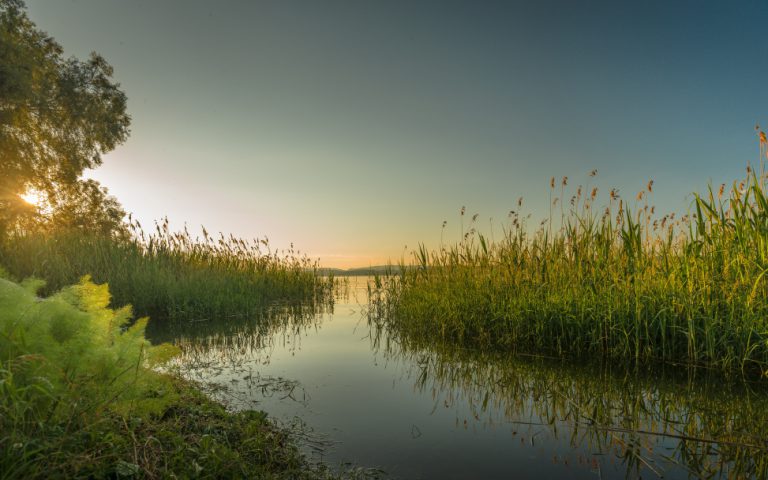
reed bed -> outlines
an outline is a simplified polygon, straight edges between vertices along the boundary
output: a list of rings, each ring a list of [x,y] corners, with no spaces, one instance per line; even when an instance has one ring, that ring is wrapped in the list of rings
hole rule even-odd
[[[129,224],[130,235],[120,238],[74,231],[17,235],[0,243],[0,261],[15,278],[38,277],[47,281],[46,293],[53,292],[87,274],[97,283],[109,283],[115,305],[131,303],[138,315],[150,315],[154,320],[203,320],[217,317],[248,316],[270,304],[290,302],[325,302],[332,298],[333,278],[318,276],[318,265],[292,248],[285,251],[274,251],[266,238],[249,241],[221,234],[215,239],[204,228],[202,237],[193,237],[186,228],[180,232],[171,232],[166,219],[148,236],[135,221]]]
[[[696,195],[688,215],[658,215],[651,203],[653,180],[629,202],[612,189],[604,201],[596,188],[578,186],[568,199],[568,178],[550,180],[551,215],[534,230],[526,229],[526,217],[514,210],[500,240],[492,241],[474,230],[474,216],[460,242],[431,251],[422,246],[414,253],[415,268],[402,268],[400,274],[381,281],[381,288],[371,287],[372,304],[391,326],[410,335],[446,339],[466,345],[559,356],[597,358],[639,363],[660,361],[702,366],[752,375],[768,373],[768,209],[768,199],[765,169],[762,161],[758,172],[748,166],[746,179]],[[759,131],[761,159],[766,158],[766,135]]]

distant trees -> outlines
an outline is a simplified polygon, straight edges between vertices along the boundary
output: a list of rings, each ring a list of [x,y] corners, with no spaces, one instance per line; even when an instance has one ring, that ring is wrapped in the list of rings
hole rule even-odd
[[[22,0],[0,0],[0,238],[13,231],[43,228],[74,227],[109,232],[120,227],[124,213],[115,199],[107,195],[106,190],[95,181],[80,179],[84,169],[101,165],[101,156],[126,140],[129,134],[130,117],[126,112],[126,96],[112,79],[113,69],[100,55],[93,53],[85,62],[74,58],[64,58],[61,46],[29,20]],[[45,199],[45,210],[26,203],[19,195],[36,189]]]

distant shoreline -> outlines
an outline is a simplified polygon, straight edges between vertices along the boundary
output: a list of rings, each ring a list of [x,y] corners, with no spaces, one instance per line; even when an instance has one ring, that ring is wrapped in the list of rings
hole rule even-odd
[[[352,268],[348,269],[334,268],[319,268],[316,270],[318,274],[323,275],[346,276],[366,276],[392,274],[399,273],[403,267],[399,265],[379,265],[375,266]],[[406,269],[411,268],[410,266],[405,266]]]

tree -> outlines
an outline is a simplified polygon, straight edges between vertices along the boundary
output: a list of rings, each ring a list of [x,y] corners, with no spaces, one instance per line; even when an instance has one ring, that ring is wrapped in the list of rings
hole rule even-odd
[[[19,195],[33,188],[51,199],[68,198],[68,202],[50,201],[52,208],[72,207],[72,201],[101,199],[104,214],[108,216],[122,212],[114,209],[116,201],[92,181],[83,182],[80,178],[85,168],[93,168],[101,164],[101,156],[126,140],[129,133],[130,117],[126,112],[126,96],[112,79],[113,69],[100,55],[93,52],[86,62],[73,58],[64,58],[61,46],[28,19],[23,0],[0,0],[0,237],[24,223],[24,217],[35,211],[24,205]],[[80,211],[93,213],[93,204]],[[87,222],[88,216],[74,222]],[[55,219],[62,215],[50,215]]]
[[[122,220],[126,214],[116,199],[108,194],[107,189],[99,185],[97,181],[90,179],[79,181],[75,188],[63,189],[56,192],[56,196],[48,199],[51,206],[51,212],[46,223],[54,228],[86,230],[90,233],[103,234],[127,234],[127,227]]]
[[[33,232],[49,233],[59,230],[76,230],[90,234],[111,235],[124,238],[128,236],[128,225],[122,221],[126,214],[117,200],[112,196],[108,195],[108,191],[96,181],[91,179],[83,179],[66,189],[58,189],[41,199],[37,205],[24,204],[22,208],[26,209],[18,216],[15,226],[17,231],[22,233]]]

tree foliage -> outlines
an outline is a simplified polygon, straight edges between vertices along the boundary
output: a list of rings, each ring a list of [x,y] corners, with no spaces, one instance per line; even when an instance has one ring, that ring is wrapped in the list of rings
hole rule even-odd
[[[130,118],[126,111],[126,96],[112,79],[113,69],[100,55],[93,53],[85,62],[75,58],[65,58],[62,47],[28,18],[22,0],[0,0],[0,236],[12,229],[27,226],[38,211],[25,205],[19,195],[31,189],[43,192],[50,200],[49,205],[60,213],[36,218],[31,224],[65,219],[72,224],[88,223],[96,208],[100,220],[107,216],[112,224],[119,224],[122,213],[117,202],[106,195],[106,191],[93,182],[79,179],[84,170],[101,165],[101,156],[126,140],[129,133]],[[84,213],[76,219],[72,217],[79,212]],[[61,212],[62,207],[68,209],[68,213]]]
[[[19,217],[16,222],[17,229],[23,232],[37,232],[50,233],[60,229],[86,231],[90,234],[110,235],[124,237],[128,235],[128,229],[123,219],[127,214],[116,199],[108,194],[108,190],[93,179],[83,179],[65,188],[58,188],[46,194],[41,200],[40,204],[35,206],[26,204],[21,207],[26,209],[30,212]]]

